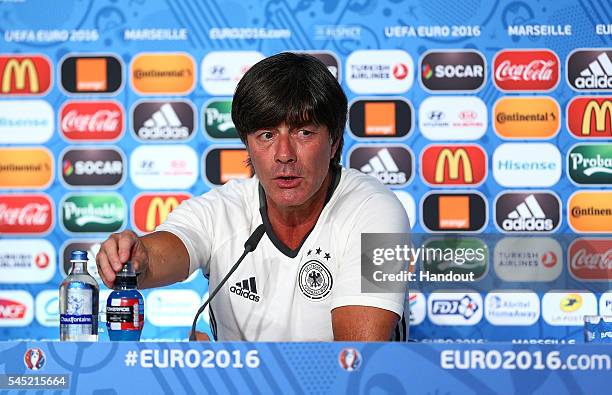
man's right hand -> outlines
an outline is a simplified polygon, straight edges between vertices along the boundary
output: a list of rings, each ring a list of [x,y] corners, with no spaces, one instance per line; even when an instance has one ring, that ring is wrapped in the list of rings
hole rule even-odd
[[[147,273],[149,262],[149,254],[145,245],[142,241],[133,231],[125,230],[124,232],[111,234],[109,238],[103,242],[99,251],[96,257],[96,261],[99,274],[105,285],[109,288],[113,288],[116,275],[122,268],[124,263],[131,261],[133,265],[134,269],[137,273]]]

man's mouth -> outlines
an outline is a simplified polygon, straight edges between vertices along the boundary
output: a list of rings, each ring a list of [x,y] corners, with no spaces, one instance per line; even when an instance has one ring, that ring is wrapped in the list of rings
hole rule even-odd
[[[302,177],[297,176],[293,175],[281,175],[283,176],[278,176],[274,178],[275,183],[281,188],[295,188],[301,183]]]

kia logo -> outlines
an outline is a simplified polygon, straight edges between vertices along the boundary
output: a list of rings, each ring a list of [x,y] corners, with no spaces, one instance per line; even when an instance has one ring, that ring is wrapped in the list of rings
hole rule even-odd
[[[465,120],[463,121],[474,120],[478,117],[478,114],[475,112],[470,110],[468,110],[460,112],[460,119]]]

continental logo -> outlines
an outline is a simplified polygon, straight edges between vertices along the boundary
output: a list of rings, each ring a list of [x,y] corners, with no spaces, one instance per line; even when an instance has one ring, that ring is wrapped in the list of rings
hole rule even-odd
[[[612,138],[612,99],[605,97],[576,97],[570,101],[567,110],[567,127],[571,134],[576,138],[589,138],[608,139]]]
[[[251,169],[246,165],[248,157],[246,149],[238,148],[216,148],[209,151],[205,154],[203,166],[205,170],[205,176],[208,182],[214,185],[221,185],[232,179],[249,178],[253,175]]]
[[[612,191],[593,191],[591,192],[577,192],[572,195],[568,202],[568,221],[571,228],[578,233],[612,233]]]
[[[349,114],[349,127],[351,132],[358,138],[402,138],[408,135],[412,128],[413,124],[413,111],[410,103],[406,99],[399,98],[394,100],[388,99],[383,99],[357,100],[350,105]]]
[[[612,185],[612,144],[579,144],[572,147],[568,153],[567,173],[570,179],[577,184],[584,185],[600,185],[607,186]]]
[[[487,206],[485,198],[481,195],[477,193],[456,193],[431,193],[425,196],[421,202],[421,213],[420,217],[424,228],[431,232],[477,232],[483,229],[487,222]]]
[[[173,193],[164,193],[156,194],[144,193],[136,197],[132,204],[132,222],[134,227],[140,232],[147,233],[154,231],[157,226],[165,221],[171,211],[179,205],[183,201],[192,197],[188,194],[182,193],[171,194]]]
[[[71,94],[112,94],[117,92],[123,85],[123,66],[121,61],[117,56],[97,55],[79,55],[77,56],[68,56],[63,59],[60,66],[61,81],[61,85],[64,90]]]
[[[431,186],[476,186],[480,184],[485,180],[487,171],[487,157],[485,152],[479,145],[433,145],[425,148],[421,155],[421,174],[425,183]]]
[[[0,189],[11,189],[15,188],[36,189],[45,189],[51,182],[54,175],[54,161],[51,152],[45,148],[0,148]]]
[[[11,95],[44,95],[49,91],[52,81],[52,75],[51,64],[48,58],[41,55],[20,55],[18,56],[0,56],[0,96]]]
[[[185,53],[151,53],[137,55],[132,62],[130,67],[131,83],[134,90],[140,94],[186,94],[192,91],[195,85],[195,63],[192,57]]]
[[[547,139],[552,137],[557,134],[560,128],[560,108],[556,100],[550,97],[506,97],[497,101],[494,106],[494,120],[493,124],[495,132],[502,138],[511,139]]]

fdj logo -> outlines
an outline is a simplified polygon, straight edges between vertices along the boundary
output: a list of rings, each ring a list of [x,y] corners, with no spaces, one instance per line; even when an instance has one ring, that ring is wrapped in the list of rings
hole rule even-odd
[[[479,309],[479,306],[467,295],[459,300],[434,300],[432,306],[432,313],[435,315],[456,315],[463,316],[467,320],[471,318]]]

